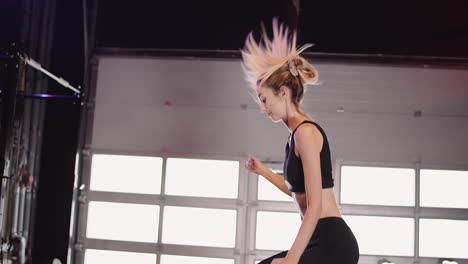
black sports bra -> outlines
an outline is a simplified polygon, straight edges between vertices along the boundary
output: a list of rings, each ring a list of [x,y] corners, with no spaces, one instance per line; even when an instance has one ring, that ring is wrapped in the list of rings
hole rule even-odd
[[[295,151],[295,147],[294,134],[298,127],[305,123],[309,123],[313,124],[318,128],[321,133],[323,137],[323,144],[322,149],[320,153],[320,159],[322,182],[322,189],[329,188],[334,186],[332,175],[332,168],[331,164],[330,151],[328,141],[324,131],[318,124],[312,121],[305,120],[296,127],[290,135],[291,139],[291,147],[289,147],[289,143],[286,144],[286,155],[283,170],[285,181],[288,187],[291,192],[305,192],[304,175],[302,162],[300,158],[296,156]]]

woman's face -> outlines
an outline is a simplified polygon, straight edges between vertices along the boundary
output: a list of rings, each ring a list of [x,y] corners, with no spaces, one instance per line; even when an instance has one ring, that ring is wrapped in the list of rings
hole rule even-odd
[[[257,88],[257,95],[259,99],[259,104],[262,112],[266,114],[275,122],[281,121],[284,114],[285,105],[284,107],[284,101],[279,95],[275,95],[273,89],[266,87],[260,86],[262,87]]]

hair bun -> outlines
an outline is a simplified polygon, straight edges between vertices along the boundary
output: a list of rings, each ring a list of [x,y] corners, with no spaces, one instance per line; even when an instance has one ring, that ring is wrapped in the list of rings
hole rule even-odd
[[[296,62],[296,65],[299,75],[304,83],[305,84],[313,84],[318,82],[318,72],[315,68],[315,67],[310,64],[307,60],[302,57],[298,57],[300,58],[294,59],[299,61],[300,62]]]
[[[298,76],[298,72],[296,63],[295,59],[290,59],[286,62],[288,66],[288,69],[291,73],[292,75],[296,77]]]

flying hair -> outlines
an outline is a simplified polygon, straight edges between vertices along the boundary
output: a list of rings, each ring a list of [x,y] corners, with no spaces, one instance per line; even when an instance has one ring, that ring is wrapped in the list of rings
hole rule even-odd
[[[247,36],[244,47],[241,51],[243,61],[242,66],[247,81],[254,90],[265,83],[272,74],[276,74],[284,69],[288,70],[292,62],[294,69],[290,78],[297,78],[301,85],[308,84],[312,84],[318,82],[318,73],[312,65],[299,55],[308,48],[313,46],[313,44],[306,44],[297,49],[296,45],[297,37],[297,31],[289,29],[286,25],[279,23],[277,18],[273,18],[273,37],[270,39],[263,24],[262,25],[262,37],[258,42],[254,39],[252,31]]]

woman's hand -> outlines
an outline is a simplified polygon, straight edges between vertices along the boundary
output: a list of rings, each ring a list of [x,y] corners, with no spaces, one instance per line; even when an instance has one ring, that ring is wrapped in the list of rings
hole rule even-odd
[[[289,260],[286,256],[286,258],[276,258],[272,260],[271,264],[298,264],[298,262],[296,261],[292,261],[290,258]]]
[[[258,159],[254,156],[253,155],[249,155],[248,159],[246,160],[245,167],[251,172],[260,175],[264,175],[268,168]]]

